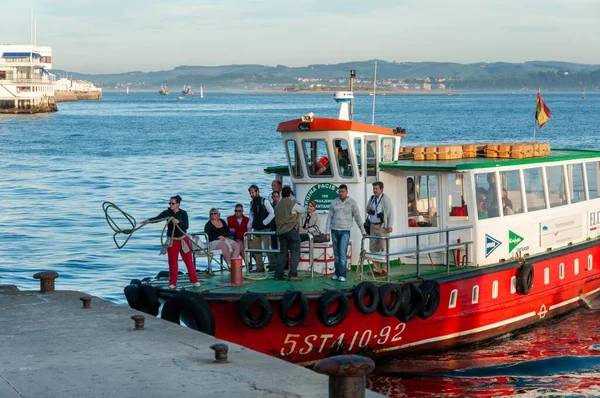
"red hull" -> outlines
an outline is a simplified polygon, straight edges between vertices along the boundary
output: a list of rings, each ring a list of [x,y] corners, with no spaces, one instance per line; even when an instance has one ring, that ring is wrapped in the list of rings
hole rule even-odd
[[[326,327],[317,318],[317,299],[311,299],[309,315],[302,325],[295,327],[285,327],[278,317],[278,301],[270,301],[273,308],[273,318],[265,329],[251,329],[245,326],[238,317],[237,301],[219,301],[216,295],[206,297],[215,317],[217,338],[236,343],[257,351],[293,362],[307,365],[330,355],[357,353],[375,357],[410,351],[431,351],[484,340],[530,325],[565,312],[579,305],[581,297],[588,297],[600,292],[600,246],[589,244],[578,250],[571,248],[549,254],[532,261],[535,270],[533,287],[527,296],[511,291],[511,278],[516,275],[517,264],[507,264],[489,268],[484,268],[439,279],[441,296],[440,306],[432,317],[426,320],[416,317],[406,323],[401,322],[395,317],[385,317],[376,312],[367,316],[358,311],[351,300],[349,316],[339,325],[334,327]],[[456,306],[449,309],[450,297],[453,290],[458,290]],[[478,303],[471,302],[474,285],[479,285]],[[493,298],[493,285],[497,280],[497,296]],[[575,259],[579,260],[579,273],[575,274]],[[591,256],[591,269],[588,269],[588,260]]]

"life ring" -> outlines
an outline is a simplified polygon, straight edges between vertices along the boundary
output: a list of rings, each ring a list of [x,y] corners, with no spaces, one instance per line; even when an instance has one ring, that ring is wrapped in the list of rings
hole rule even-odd
[[[379,296],[380,298],[379,302],[378,311],[382,316],[389,317],[395,315],[399,308],[401,303],[400,299],[401,295],[401,290],[400,285],[391,283],[387,283],[379,287]]]
[[[179,324],[183,324],[189,328],[214,336],[216,327],[213,313],[205,300],[200,295],[190,292],[182,291],[175,295],[165,303],[161,314],[161,318],[168,321]]]
[[[423,295],[420,289],[415,283],[409,282],[403,285],[401,289],[400,301],[400,305],[395,315],[400,320],[403,322],[408,322],[416,315],[421,308],[423,300]]]
[[[148,284],[140,284],[137,289],[138,299],[139,304],[142,311],[151,315],[157,316],[160,308],[160,303],[157,296],[156,289],[152,286]]]
[[[132,279],[130,282],[130,284],[136,285],[140,285],[141,284],[141,280],[137,279]]]
[[[124,288],[124,294],[130,307],[136,310],[141,311],[140,302],[139,304],[138,297],[138,290],[139,286],[135,284],[130,284]]]
[[[326,291],[319,299],[317,307],[317,317],[322,324],[327,327],[333,327],[338,325],[345,320],[349,312],[349,301],[346,295],[338,291]],[[329,313],[331,309],[335,304],[337,307],[333,313]]]
[[[238,302],[238,313],[241,321],[250,328],[255,329],[261,329],[267,326],[270,322],[272,318],[272,309],[270,303],[263,295],[256,293],[247,293],[242,296]],[[258,304],[260,308],[260,315],[254,316],[251,312],[251,308],[256,304]]]
[[[376,311],[378,307],[379,303],[379,290],[375,284],[367,281],[363,281],[354,287],[353,294],[353,298],[355,307],[362,313],[366,314],[370,314]],[[365,298],[368,298],[368,303],[365,303]]]
[[[303,323],[309,315],[309,304],[307,299],[301,291],[290,291],[285,294],[279,304],[279,315],[283,324],[289,327],[297,326]],[[300,310],[297,316],[293,317],[288,316],[288,312],[296,305],[299,305]]]
[[[423,319],[427,319],[431,317],[435,312],[439,306],[440,302],[440,287],[438,282],[434,280],[427,280],[423,282],[420,288],[423,295],[422,305],[418,312],[418,316]]]
[[[519,294],[527,295],[530,291],[532,289],[534,276],[534,269],[533,265],[528,263],[524,263],[521,267],[518,268],[516,275],[516,289]]]

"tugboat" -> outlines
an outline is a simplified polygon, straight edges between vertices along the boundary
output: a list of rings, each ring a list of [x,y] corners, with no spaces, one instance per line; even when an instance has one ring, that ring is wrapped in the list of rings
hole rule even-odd
[[[168,95],[170,94],[170,90],[169,92],[167,85],[163,84],[160,88],[158,93],[160,94],[158,95]]]
[[[545,143],[511,143],[414,146],[400,146],[405,129],[380,127],[352,120],[353,92],[336,92],[334,97],[340,106],[339,118],[320,118],[310,114],[278,124],[288,164],[266,168],[264,172],[291,179],[296,198],[306,204],[315,199],[323,233],[329,204],[337,195],[339,185],[343,183],[364,213],[374,182],[381,181],[394,206],[393,234],[387,237],[363,236],[355,225],[351,233],[347,281],[332,281],[333,263],[331,243],[310,243],[302,247],[300,268],[304,281],[275,281],[272,274],[251,274],[234,259],[230,271],[226,265],[213,270],[211,265],[218,257],[218,253],[208,251],[205,234],[193,234],[195,259],[208,255],[208,269],[200,275],[201,287],[190,285],[187,275],[180,275],[177,289],[168,289],[168,272],[163,271],[154,278],[135,280],[124,291],[131,307],[156,315],[164,302],[160,317],[291,362],[308,365],[327,356],[354,353],[374,357],[421,351],[433,351],[493,338],[538,323],[570,310],[600,292],[600,151],[552,149]],[[385,252],[370,252],[368,242],[373,239],[383,239],[388,243]],[[331,159],[328,171],[317,175],[318,162],[324,157]],[[387,272],[382,277],[373,274],[372,261],[378,261]],[[247,241],[256,233],[246,233],[246,256],[259,251],[250,249]]]

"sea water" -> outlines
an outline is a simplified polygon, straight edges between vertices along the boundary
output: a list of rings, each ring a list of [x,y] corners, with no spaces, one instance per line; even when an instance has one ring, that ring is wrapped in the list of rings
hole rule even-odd
[[[103,201],[113,202],[139,221],[155,215],[167,208],[169,197],[179,193],[183,198],[181,206],[190,215],[190,232],[202,231],[210,208],[217,207],[224,217],[231,214],[236,203],[249,203],[247,187],[255,182],[264,194],[269,193],[272,177],[264,173],[264,167],[286,164],[280,134],[276,132],[277,123],[313,112],[316,117],[337,117],[338,108],[330,94],[275,95],[206,93],[205,98],[164,96],[153,93],[105,93],[103,101],[60,103],[58,113],[34,115],[0,115],[0,284],[15,284],[21,289],[37,289],[38,283],[31,276],[42,269],[59,272],[58,288],[83,291],[119,303],[125,303],[123,288],[133,278],[152,276],[167,268],[166,256],[159,256],[161,226],[156,224],[138,230],[122,250],[116,248],[102,210]],[[405,145],[500,141],[530,141],[534,126],[536,93],[498,94],[464,94],[460,95],[379,95],[375,97],[375,124],[406,129]],[[545,93],[544,98],[554,116],[536,135],[536,140],[550,142],[553,148],[600,149],[598,115],[600,108],[600,95],[589,94],[584,101],[579,93],[565,94]],[[356,95],[355,120],[371,123],[372,118],[372,96]]]

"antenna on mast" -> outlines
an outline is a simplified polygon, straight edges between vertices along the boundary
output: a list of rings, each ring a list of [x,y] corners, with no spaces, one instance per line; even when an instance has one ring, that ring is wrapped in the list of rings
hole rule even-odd
[[[350,83],[349,90],[352,94],[352,99],[350,103],[349,110],[349,119],[347,120],[353,120],[354,108],[353,90],[354,84],[354,80],[356,76],[356,70],[352,69],[350,71]]]
[[[375,119],[375,103],[376,89],[377,69],[377,61],[375,61],[374,73],[373,92],[373,96],[372,115],[372,125],[374,125]]]

